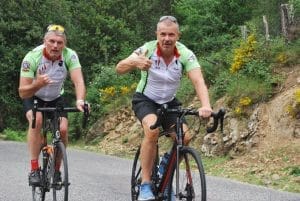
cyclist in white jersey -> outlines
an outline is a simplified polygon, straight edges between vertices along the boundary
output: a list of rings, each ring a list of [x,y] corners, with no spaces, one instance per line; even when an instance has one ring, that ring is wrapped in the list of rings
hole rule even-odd
[[[155,199],[152,192],[150,183],[151,179],[151,172],[156,154],[156,144],[159,133],[159,129],[151,130],[149,127],[155,123],[157,118],[156,111],[162,104],[166,103],[171,107],[175,107],[181,104],[176,98],[176,92],[179,86],[184,70],[192,82],[202,105],[199,109],[199,115],[203,117],[210,117],[212,110],[209,99],[208,91],[202,75],[200,66],[196,57],[192,51],[178,41],[180,35],[178,22],[174,16],[162,16],[158,23],[156,33],[157,40],[148,42],[136,50],[128,57],[122,60],[117,64],[116,69],[117,73],[122,74],[129,72],[135,69],[141,69],[141,78],[132,101],[132,107],[137,117],[142,124],[144,132],[144,138],[141,145],[142,184],[140,188],[139,201],[147,201]],[[168,128],[175,123],[176,117],[170,117],[162,122],[163,128]],[[185,144],[188,144],[191,136],[185,135]],[[183,125],[186,132],[188,129],[186,124]]]
[[[86,90],[79,60],[76,52],[71,49],[66,47],[66,42],[67,42],[64,28],[59,25],[49,25],[47,31],[44,36],[44,40],[43,44],[28,52],[22,61],[20,73],[19,94],[23,101],[24,108],[29,125],[27,137],[30,157],[31,170],[29,174],[29,185],[39,185],[40,181],[39,164],[38,158],[43,139],[41,137],[42,116],[39,111],[36,115],[36,128],[31,128],[32,117],[33,99],[37,99],[39,106],[44,106],[55,107],[57,102],[63,102],[63,84],[69,71],[72,82],[74,83],[76,96],[76,107],[82,112],[86,93]],[[67,145],[67,135],[68,123],[66,114],[62,114],[62,119],[60,125],[61,136],[65,145]],[[58,180],[60,178],[59,165],[57,165],[55,174]]]

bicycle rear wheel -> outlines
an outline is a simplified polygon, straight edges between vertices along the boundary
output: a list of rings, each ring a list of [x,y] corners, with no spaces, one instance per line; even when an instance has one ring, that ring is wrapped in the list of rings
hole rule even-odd
[[[141,183],[141,168],[139,160],[140,152],[140,147],[139,147],[135,155],[133,162],[132,172],[131,179],[131,200],[133,201],[137,201],[139,193],[139,187]]]
[[[52,164],[54,168],[57,163],[60,163],[60,169],[61,181],[57,182],[56,183],[55,176],[55,172],[54,170],[51,176],[51,185],[53,193],[53,201],[68,201],[69,178],[68,175],[68,167],[66,150],[64,145],[62,142],[58,142],[58,143],[55,149],[54,150],[54,156],[55,162]],[[61,158],[61,163],[60,160],[57,160],[57,158]]]
[[[138,199],[139,192],[139,188],[141,184],[142,180],[142,174],[141,176],[142,169],[140,163],[140,151],[141,147],[140,146],[136,152],[133,162],[131,180],[131,197],[132,201],[137,201]],[[159,179],[157,174],[158,172],[158,167],[159,159],[158,154],[157,154],[156,153],[156,158],[153,166],[151,176],[152,190],[155,196],[157,196],[157,188],[159,184]],[[158,153],[158,146],[157,148],[156,146],[157,151],[156,152]]]
[[[178,200],[187,201],[206,201],[206,182],[204,170],[201,159],[199,155],[196,150],[190,147],[185,147],[180,151],[179,176],[179,181],[178,179],[179,185],[178,194],[175,199],[176,181],[176,170],[173,171],[173,173],[170,184],[168,188],[168,201],[174,201]]]

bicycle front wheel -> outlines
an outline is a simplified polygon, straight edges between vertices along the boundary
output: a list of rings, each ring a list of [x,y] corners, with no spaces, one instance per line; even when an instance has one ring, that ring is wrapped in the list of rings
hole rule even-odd
[[[47,191],[48,193],[50,188],[49,185],[49,180],[48,178],[50,170],[49,169],[51,163],[50,161],[49,163],[49,158],[51,162],[51,157],[51,156],[46,153],[42,153],[47,150],[48,146],[43,146],[40,152],[38,161],[41,161],[42,166],[40,168],[41,183],[40,186],[32,186],[32,195],[33,201],[45,201],[46,193]]]
[[[58,143],[54,150],[54,157],[55,161],[53,164],[55,170],[57,171],[53,171],[52,177],[51,181],[52,181],[53,201],[68,201],[69,178],[68,175],[68,165],[67,158],[66,149],[63,143],[62,142],[58,142]],[[58,166],[59,168],[60,166],[59,170],[60,174],[57,173]]]
[[[173,172],[172,178],[168,188],[168,201],[173,201],[177,200],[186,201],[206,201],[206,182],[204,170],[201,159],[199,155],[196,150],[190,147],[183,147],[180,152],[180,156],[179,157],[180,161],[179,165],[178,186],[178,192],[175,198],[176,190],[176,168]]]

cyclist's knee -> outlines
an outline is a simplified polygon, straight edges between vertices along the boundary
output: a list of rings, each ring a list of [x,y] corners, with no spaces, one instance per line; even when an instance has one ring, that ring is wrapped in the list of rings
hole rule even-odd
[[[61,122],[60,125],[60,131],[62,135],[66,135],[67,133],[68,127],[68,123],[67,119],[63,117]]]
[[[31,110],[26,113],[26,117],[29,123],[30,129],[31,130],[34,130],[40,131],[40,130],[42,126],[42,114],[40,112],[36,113],[35,126],[35,128],[33,129],[32,126],[33,121],[32,123],[33,115]]]

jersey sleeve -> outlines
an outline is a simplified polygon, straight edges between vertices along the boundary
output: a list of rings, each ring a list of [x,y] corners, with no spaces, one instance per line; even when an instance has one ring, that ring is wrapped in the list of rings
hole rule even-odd
[[[133,52],[137,55],[145,54],[146,57],[150,58],[153,53],[155,50],[157,46],[157,41],[155,40],[153,41],[147,42],[142,46],[138,48]]]
[[[195,54],[189,49],[186,46],[179,42],[177,42],[176,47],[178,48],[180,55],[180,63],[181,61],[183,65],[186,72],[190,71],[191,70],[196,68],[200,68],[201,67]]]
[[[34,78],[36,69],[36,63],[35,63],[33,58],[32,57],[30,51],[24,58],[22,61],[21,65],[20,76],[23,77]]]
[[[66,64],[69,71],[70,71],[76,68],[81,68],[81,66],[78,55],[77,54],[75,51],[68,48],[68,49],[65,50],[64,55]]]
[[[189,49],[186,53],[184,67],[185,65],[185,69],[187,72],[195,68],[200,68],[200,65],[197,58],[194,53],[190,50]]]
[[[144,45],[140,47],[135,50],[134,51],[133,53],[138,56],[143,54],[147,51],[147,47]]]

